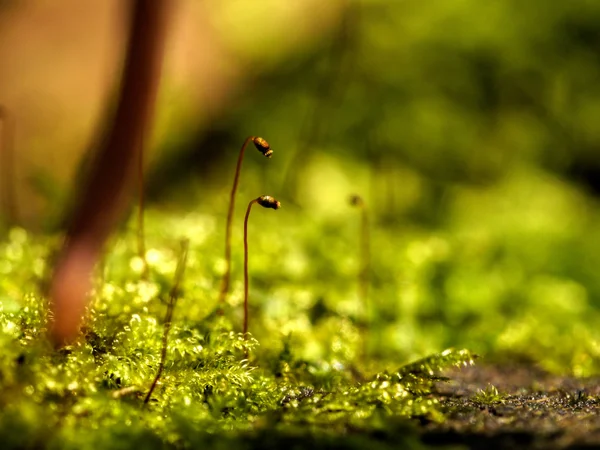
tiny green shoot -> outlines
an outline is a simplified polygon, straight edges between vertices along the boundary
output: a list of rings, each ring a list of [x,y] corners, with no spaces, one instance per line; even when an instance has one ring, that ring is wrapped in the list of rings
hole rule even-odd
[[[484,389],[480,389],[477,393],[473,395],[472,400],[474,402],[483,405],[489,405],[501,403],[503,402],[506,396],[505,394],[499,392],[497,388],[491,384],[487,384],[489,385]]]

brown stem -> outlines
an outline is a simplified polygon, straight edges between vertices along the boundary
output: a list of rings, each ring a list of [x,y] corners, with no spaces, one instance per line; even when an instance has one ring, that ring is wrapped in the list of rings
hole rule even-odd
[[[73,213],[50,285],[50,299],[54,320],[50,328],[50,337],[57,347],[72,341],[77,336],[86,305],[86,295],[90,288],[90,276],[106,240],[126,209],[135,175],[135,164],[140,135],[147,129],[152,115],[162,62],[165,32],[170,4],[169,0],[132,0],[128,46],[117,108],[105,140],[102,144],[88,179]]]
[[[14,136],[14,119],[7,108],[0,104],[0,121],[2,125],[2,139],[0,145],[0,179],[2,183],[0,190],[2,194],[2,212],[9,227],[18,224],[18,210],[15,189],[16,184],[15,167]]]
[[[248,247],[247,232],[249,215],[251,210],[252,205],[258,202],[258,199],[253,199],[248,205],[245,216],[244,223],[244,314],[243,331],[244,339],[248,338],[247,337],[248,327],[248,287],[249,283],[248,276]]]
[[[246,148],[249,143],[253,142],[257,149],[265,156],[270,158],[273,153],[267,141],[259,137],[249,136],[244,142],[240,150],[237,162],[232,189],[230,194],[230,198],[226,224],[225,249],[225,271],[221,283],[219,298],[219,304],[222,306],[225,302],[227,294],[229,290],[231,269],[231,238],[235,201],[235,197],[238,186],[242,163]]]
[[[281,206],[280,202],[269,196],[261,196],[249,202],[246,212],[244,222],[244,318],[243,331],[244,339],[247,339],[248,327],[248,319],[249,315],[248,308],[248,289],[249,285],[248,276],[248,245],[247,232],[249,215],[253,204],[257,203],[263,207],[278,210]],[[246,358],[247,356],[247,350],[246,352]]]
[[[231,266],[231,235],[235,202],[235,196],[239,182],[241,167],[245,150],[249,142],[253,140],[254,137],[250,136],[244,141],[239,154],[236,167],[232,189],[230,194],[230,198],[226,224],[225,249],[225,271],[222,279],[219,297],[219,304],[224,304],[229,289]]]
[[[164,369],[165,362],[167,354],[168,342],[168,336],[171,328],[173,313],[181,291],[180,287],[187,262],[187,258],[189,246],[189,240],[186,239],[181,242],[181,251],[176,270],[174,279],[174,283],[169,295],[169,301],[165,317],[162,341],[161,353],[161,357],[158,370],[149,391],[144,400],[144,404],[148,403]]]

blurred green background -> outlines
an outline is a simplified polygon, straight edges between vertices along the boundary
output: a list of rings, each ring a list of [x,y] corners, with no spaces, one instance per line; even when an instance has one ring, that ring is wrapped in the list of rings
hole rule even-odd
[[[307,323],[289,321],[303,312],[325,317],[320,326],[335,329],[340,323],[327,321],[327,314],[360,318],[366,311],[356,301],[359,214],[347,204],[352,193],[363,195],[371,215],[372,286],[369,309],[374,322],[372,352],[402,360],[451,346],[465,346],[484,354],[512,354],[540,361],[548,368],[584,375],[600,370],[600,336],[596,328],[600,314],[599,150],[600,138],[600,3],[593,1],[549,2],[545,0],[484,2],[477,0],[290,2],[279,0],[241,0],[220,2],[177,2],[157,113],[149,172],[149,241],[179,229],[205,257],[204,281],[188,281],[206,302],[187,306],[206,315],[218,281],[223,219],[237,152],[248,134],[267,138],[275,152],[271,161],[247,152],[235,216],[240,220],[248,200],[262,194],[274,195],[285,206],[275,217],[260,210],[253,229],[257,251],[252,267],[256,306],[264,326],[254,329],[259,340],[275,330],[292,332],[308,356],[318,356]],[[9,36],[16,43],[0,52],[0,100],[13,110],[18,125],[19,193],[26,226],[37,230],[55,225],[83,150],[90,146],[112,92],[122,49],[122,12],[117,2],[97,2],[99,26],[88,32],[73,1],[34,6],[17,2],[0,3],[0,39]],[[82,33],[81,40],[54,54],[60,43],[51,27],[60,28],[65,43]],[[233,275],[239,280],[241,255],[238,248]]]

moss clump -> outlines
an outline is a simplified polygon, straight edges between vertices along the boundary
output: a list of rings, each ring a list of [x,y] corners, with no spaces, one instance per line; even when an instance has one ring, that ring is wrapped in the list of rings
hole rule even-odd
[[[480,405],[487,406],[503,402],[506,396],[505,394],[500,393],[498,389],[493,385],[489,384],[485,389],[480,389],[477,393],[472,396],[471,400],[475,403]]]
[[[467,240],[475,222],[454,217],[445,231],[403,230],[381,227],[373,234],[372,283],[370,287],[369,359],[364,358],[362,334],[366,315],[356,293],[356,230],[341,219],[314,216],[306,227],[292,207],[273,216],[269,233],[261,233],[263,225],[250,224],[254,253],[250,255],[252,334],[246,343],[241,333],[243,292],[241,235],[233,249],[234,267],[228,305],[219,316],[218,287],[224,265],[212,255],[219,255],[224,236],[216,216],[206,213],[165,214],[149,209],[146,221],[148,276],[142,280],[143,265],[136,248],[135,225],[115,236],[98,271],[81,340],[58,353],[45,344],[46,300],[39,293],[47,272],[47,256],[56,247],[56,238],[35,236],[14,228],[0,244],[0,435],[13,447],[56,446],[77,448],[146,445],[185,447],[200,445],[261,446],[271,437],[283,443],[300,434],[311,447],[344,437],[356,442],[382,435],[396,441],[413,419],[436,421],[443,419],[434,384],[443,380],[438,369],[471,362],[470,352],[436,350],[452,346],[492,356],[506,350],[537,359],[546,367],[583,374],[598,370],[595,285],[580,289],[587,273],[585,260],[599,253],[596,240],[573,246],[574,234],[567,230],[561,245],[537,235],[531,242],[546,256],[523,255],[522,240],[529,236],[518,221],[495,224],[495,233],[480,231]],[[188,261],[173,319],[164,371],[146,407],[142,404],[160,362],[163,323],[179,255],[177,241],[182,235],[190,238]],[[569,260],[568,271],[546,265],[574,251],[581,258]],[[479,203],[468,195],[475,209],[499,192],[488,192]],[[540,215],[540,223],[554,224],[553,214]],[[434,353],[409,365],[401,364]],[[244,357],[248,345],[250,360]]]
[[[171,259],[178,255],[165,252],[163,267],[151,266],[149,280],[138,280],[135,270],[123,268],[113,275],[109,269],[99,278],[82,338],[72,346],[56,351],[45,342],[48,321],[44,299],[32,292],[0,304],[0,434],[6,448],[129,448],[133,446],[186,448],[198,445],[222,445],[228,448],[246,448],[249,442],[260,448],[273,439],[283,445],[290,439],[302,437],[307,445],[327,448],[337,439],[345,440],[349,447],[361,445],[381,432],[399,440],[397,433],[404,435],[410,419],[441,420],[442,416],[432,385],[442,379],[437,372],[447,367],[472,363],[473,356],[466,350],[448,350],[394,370],[369,375],[365,365],[339,356],[357,354],[344,347],[318,359],[303,359],[292,337],[267,341],[262,349],[252,336],[248,340],[232,326],[232,310],[222,316],[215,314],[187,314],[183,311],[194,290],[189,283],[198,273],[192,257],[181,299],[181,310],[175,310],[164,371],[148,404],[143,402],[159,364],[163,332],[162,319],[171,286],[167,271],[175,271]],[[29,236],[23,235],[21,260],[14,259],[16,273],[24,273],[28,258],[37,258],[36,252],[45,248],[50,242],[34,244]],[[135,261],[135,249],[129,247],[120,254]],[[257,358],[250,361],[244,358],[246,348]],[[4,300],[13,285],[3,284]],[[350,345],[361,347],[357,340]]]
[[[422,417],[433,421],[442,419],[437,400],[432,394],[433,382],[441,380],[434,372],[445,367],[470,363],[473,357],[469,352],[449,350],[401,368],[391,373],[381,372],[359,383],[348,369],[324,361],[314,362],[298,361],[288,355],[286,362],[279,361],[284,370],[274,373],[242,359],[246,346],[256,347],[256,340],[245,341],[242,334],[226,330],[230,325],[222,318],[214,322],[174,326],[165,371],[148,406],[144,408],[143,399],[158,364],[162,329],[155,318],[132,313],[127,322],[115,321],[92,311],[92,323],[81,342],[57,352],[44,344],[43,335],[46,325],[41,299],[31,295],[17,312],[0,312],[1,341],[4,349],[0,363],[0,434],[11,447],[113,448],[118,441],[122,446],[143,445],[171,445],[184,448],[220,436],[232,445],[250,437],[261,446],[260,437],[267,439],[270,430],[284,440],[289,433],[326,441],[335,435],[345,435],[350,431],[370,433],[403,419]]]

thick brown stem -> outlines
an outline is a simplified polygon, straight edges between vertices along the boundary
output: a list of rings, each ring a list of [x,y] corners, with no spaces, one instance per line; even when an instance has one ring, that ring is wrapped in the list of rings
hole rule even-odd
[[[66,234],[66,238],[53,274],[50,287],[50,299],[54,319],[50,331],[50,336],[55,345],[59,346],[71,341],[77,336],[86,304],[86,296],[90,286],[90,275],[108,236],[121,217],[128,203],[135,171],[135,164],[139,138],[148,127],[154,106],[162,60],[165,31],[169,6],[169,0],[132,0],[132,10],[129,39],[119,99],[114,119],[91,170],[87,185],[83,189]]]

